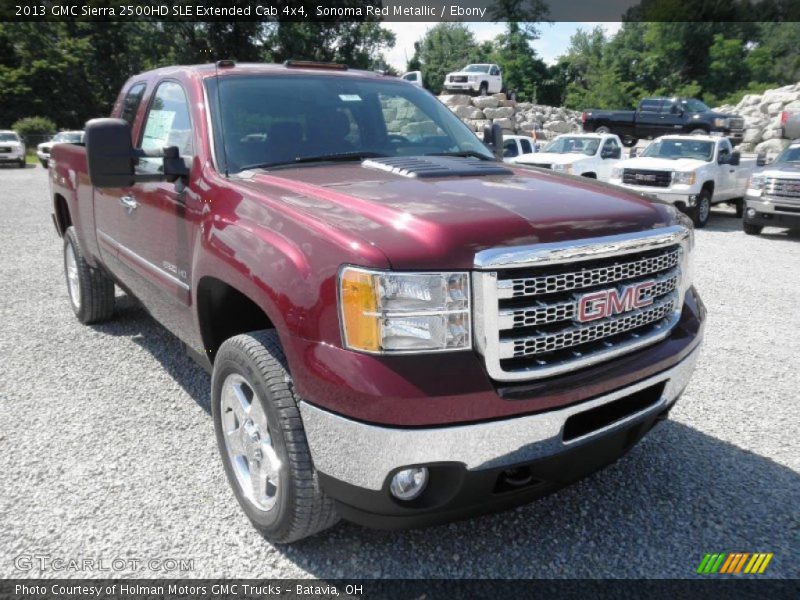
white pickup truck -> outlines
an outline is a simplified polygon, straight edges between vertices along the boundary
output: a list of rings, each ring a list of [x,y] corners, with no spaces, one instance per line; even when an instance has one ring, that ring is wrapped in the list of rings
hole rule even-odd
[[[551,141],[538,153],[517,157],[514,162],[518,164],[547,168],[559,172],[587,177],[606,181],[611,175],[611,171],[621,158],[622,154],[622,144],[618,135],[605,133],[561,134]]]
[[[636,191],[648,194],[670,203],[689,215],[697,228],[704,227],[709,220],[711,205],[726,202],[735,204],[737,216],[741,217],[744,210],[744,198],[748,179],[756,165],[756,159],[742,160],[727,138],[707,135],[671,135],[658,138],[648,145],[640,156],[622,161],[614,167],[609,182]]]
[[[469,64],[460,71],[447,73],[443,86],[447,92],[456,93],[471,93],[484,96],[489,94],[505,92],[500,66],[494,64]]]

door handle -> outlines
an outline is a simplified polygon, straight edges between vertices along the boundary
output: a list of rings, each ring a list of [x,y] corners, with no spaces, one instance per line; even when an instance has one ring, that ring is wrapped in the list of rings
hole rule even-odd
[[[130,196],[123,196],[119,198],[120,204],[125,208],[128,214],[132,213],[132,212],[138,208],[138,203],[134,197]]]

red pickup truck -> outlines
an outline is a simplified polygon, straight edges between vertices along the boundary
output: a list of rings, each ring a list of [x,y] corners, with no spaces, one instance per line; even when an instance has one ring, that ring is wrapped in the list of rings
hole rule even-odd
[[[692,225],[672,207],[594,181],[502,163],[495,155],[503,139],[495,129],[482,142],[431,94],[399,79],[330,64],[247,65],[226,63],[166,68],[133,76],[123,87],[110,118],[89,121],[84,145],[55,145],[49,170],[55,227],[62,237],[68,297],[79,321],[90,323],[113,318],[116,286],[138,299],[212,375],[211,404],[218,445],[228,479],[245,513],[270,540],[287,543],[321,531],[341,517],[368,525],[396,528],[424,525],[520,504],[552,491],[618,459],[668,413],[690,380],[701,342],[705,309],[691,282]]]

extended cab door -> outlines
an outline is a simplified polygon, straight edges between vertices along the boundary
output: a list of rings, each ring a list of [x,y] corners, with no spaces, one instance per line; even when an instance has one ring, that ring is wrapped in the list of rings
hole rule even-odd
[[[499,93],[502,89],[502,81],[501,72],[500,68],[496,65],[491,65],[489,72],[489,93]]]
[[[640,103],[637,109],[635,117],[635,125],[636,137],[655,137],[659,136],[662,129],[661,111],[661,107],[664,102],[662,99],[643,99]]]

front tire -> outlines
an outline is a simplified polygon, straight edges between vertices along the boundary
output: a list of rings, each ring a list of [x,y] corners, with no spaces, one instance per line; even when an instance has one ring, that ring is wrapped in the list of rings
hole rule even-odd
[[[482,83],[481,83],[479,87],[478,94],[480,96],[487,96],[488,94],[488,83],[484,82]]]
[[[216,356],[212,378],[212,410],[218,446],[228,480],[240,505],[253,524],[270,541],[276,543],[290,543],[312,535],[330,527],[338,521],[333,501],[321,490],[306,438],[293,385],[284,354],[274,330],[264,330],[236,336],[225,341]]]
[[[756,236],[761,234],[763,227],[758,225],[746,222],[743,222],[743,230],[746,235],[752,235]]]
[[[639,140],[636,138],[628,136],[624,136],[621,141],[623,146],[629,148],[633,147],[637,145]]]
[[[23,169],[26,168],[26,162],[23,158],[22,160],[20,160],[17,167]]]
[[[40,159],[41,166],[46,169],[48,168],[48,161],[46,160],[42,160]]]
[[[708,189],[703,189],[697,199],[696,205],[690,209],[688,213],[693,222],[695,227],[699,229],[705,227],[708,222],[710,216],[711,202],[711,194]]]
[[[115,301],[115,290],[113,281],[103,272],[90,266],[83,257],[77,239],[74,227],[70,226],[65,232],[63,249],[65,274],[69,300],[74,313],[81,323],[87,324],[109,320],[113,316]]]

